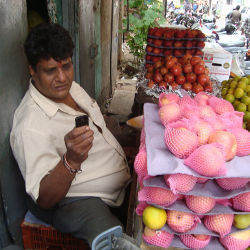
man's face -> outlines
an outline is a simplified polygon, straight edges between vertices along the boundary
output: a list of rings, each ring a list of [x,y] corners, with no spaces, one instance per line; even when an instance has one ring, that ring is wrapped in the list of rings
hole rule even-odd
[[[64,102],[68,96],[72,83],[74,75],[73,65],[70,57],[66,59],[58,62],[52,58],[48,60],[40,60],[36,66],[36,72],[30,65],[30,73],[34,81],[34,85],[39,91],[41,93],[48,98],[56,102]]]

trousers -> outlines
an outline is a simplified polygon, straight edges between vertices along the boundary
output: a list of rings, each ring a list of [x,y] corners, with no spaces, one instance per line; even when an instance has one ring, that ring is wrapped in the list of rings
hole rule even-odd
[[[65,233],[69,233],[75,237],[85,240],[91,246],[93,240],[101,233],[115,226],[122,225],[120,221],[111,211],[110,207],[99,198],[92,197],[66,198],[61,202],[51,209],[45,210],[38,207],[34,201],[28,196],[27,205],[31,213],[41,220],[51,225],[56,229],[61,232]]]

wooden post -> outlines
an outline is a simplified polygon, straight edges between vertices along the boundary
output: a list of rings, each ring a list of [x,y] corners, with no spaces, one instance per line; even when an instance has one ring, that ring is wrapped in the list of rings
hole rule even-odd
[[[101,0],[80,0],[79,5],[79,18],[80,22],[79,43],[80,65],[80,72],[81,84],[91,97],[98,99],[101,91],[101,62],[101,55],[100,32],[100,6]]]
[[[119,11],[119,0],[112,0],[112,20],[111,47],[111,79],[112,91],[113,93],[113,88],[117,78],[117,70],[118,52],[118,29]]]
[[[118,30],[119,28],[118,39],[118,64],[120,64],[122,59],[123,54],[122,50],[123,36],[123,25],[124,9],[124,0],[120,0],[119,5],[119,23]]]

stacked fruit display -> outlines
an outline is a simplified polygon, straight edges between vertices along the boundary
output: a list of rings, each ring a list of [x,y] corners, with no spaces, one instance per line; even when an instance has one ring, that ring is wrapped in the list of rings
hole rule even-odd
[[[195,93],[198,93],[202,91],[212,92],[213,90],[211,81],[209,75],[209,70],[205,67],[205,63],[200,57],[196,56],[188,55],[178,58],[172,56],[168,56],[164,59],[159,60],[152,64],[146,64],[146,73],[145,77],[149,80],[148,87],[152,87],[156,86],[162,87],[168,89],[168,86],[171,86],[174,91],[178,86],[188,91],[191,91]]]
[[[167,56],[172,55],[176,57],[180,57],[186,54],[192,55],[203,56],[202,50],[205,45],[204,41],[206,36],[199,30],[185,29],[180,29],[165,27],[166,28],[161,27],[157,27],[148,29],[148,35],[146,53],[147,51],[146,60],[148,62],[153,62],[157,61],[159,57],[163,57]]]
[[[246,124],[250,124],[250,75],[246,77],[235,76],[237,77],[232,78],[227,81],[223,81],[222,84],[221,94],[223,98],[232,103],[236,111],[243,112],[244,112],[244,127],[248,128],[248,130],[250,130],[250,126]]]
[[[243,113],[234,111],[232,104],[227,101],[207,94],[203,92],[198,94],[193,98],[186,96],[182,98],[175,94],[168,94],[162,93],[159,98],[159,107],[154,104],[145,104],[144,109],[144,128],[141,134],[141,142],[140,149],[135,159],[134,166],[141,188],[138,194],[139,203],[136,210],[137,214],[142,216],[145,227],[143,238],[146,243],[167,248],[171,245],[175,247],[197,249],[206,247],[206,249],[246,249],[250,244],[250,174],[249,170],[250,150],[250,133],[242,128],[243,120]]]

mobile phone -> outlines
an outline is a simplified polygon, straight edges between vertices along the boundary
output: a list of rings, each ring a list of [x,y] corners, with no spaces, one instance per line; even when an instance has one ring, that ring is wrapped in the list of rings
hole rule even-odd
[[[83,116],[79,116],[75,118],[75,126],[78,127],[89,125],[88,115],[81,115]]]

